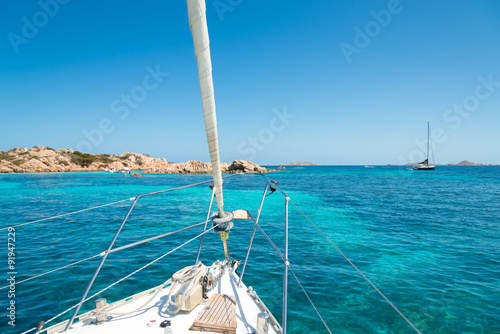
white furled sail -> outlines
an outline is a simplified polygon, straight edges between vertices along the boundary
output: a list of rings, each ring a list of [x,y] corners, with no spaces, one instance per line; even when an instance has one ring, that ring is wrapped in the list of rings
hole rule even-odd
[[[218,143],[218,136],[213,83],[208,31],[206,17],[206,6],[204,0],[187,0],[188,15],[190,28],[192,33],[195,55],[197,62],[200,87],[206,133],[212,167],[216,199],[218,210],[220,215],[224,215],[223,204],[222,181]]]

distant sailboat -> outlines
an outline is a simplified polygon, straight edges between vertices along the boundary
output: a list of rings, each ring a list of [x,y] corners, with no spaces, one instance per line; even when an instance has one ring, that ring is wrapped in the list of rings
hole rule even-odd
[[[433,170],[435,169],[435,165],[431,164],[429,164],[429,156],[430,136],[430,126],[428,121],[428,129],[427,148],[427,155],[425,160],[413,166],[413,170]]]

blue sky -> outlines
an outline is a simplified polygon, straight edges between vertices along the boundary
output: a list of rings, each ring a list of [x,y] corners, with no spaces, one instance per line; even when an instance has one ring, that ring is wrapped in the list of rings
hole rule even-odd
[[[293,161],[310,161],[322,164],[396,164],[420,160],[429,120],[433,132],[435,163],[447,163],[465,160],[486,163],[500,163],[500,2],[458,0],[314,1],[208,0],[207,15],[211,45],[221,160],[247,159],[260,163],[285,163]],[[126,151],[145,153],[172,161],[209,160],[203,121],[196,66],[185,1],[96,1],[42,0],[38,1],[3,1],[0,5],[0,111],[1,115],[0,150],[38,145],[100,153],[118,154]]]

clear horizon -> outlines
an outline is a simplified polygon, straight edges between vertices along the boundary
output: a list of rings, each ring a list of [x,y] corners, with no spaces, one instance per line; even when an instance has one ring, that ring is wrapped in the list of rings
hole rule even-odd
[[[428,1],[395,0],[360,2],[236,1],[207,1],[207,17],[210,36],[221,161],[249,160],[262,165],[306,161],[324,165],[397,165],[424,160],[428,120],[430,124],[436,164],[458,163],[463,160],[485,164],[500,164],[498,152],[500,116],[500,2],[491,0],[471,1]],[[185,1],[140,3],[128,1],[97,1],[42,0],[26,2],[9,2],[2,5],[0,69],[0,111],[2,115],[0,150],[4,151],[16,147],[48,146],[54,148],[68,148],[94,154],[144,153],[171,161],[210,160],[205,136],[196,66]]]

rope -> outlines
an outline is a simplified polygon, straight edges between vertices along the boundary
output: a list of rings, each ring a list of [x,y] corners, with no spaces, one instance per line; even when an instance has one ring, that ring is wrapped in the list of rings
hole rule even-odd
[[[332,333],[327,325],[324,320],[320,313],[314,304],[304,288],[296,275],[292,269],[290,265],[288,267],[292,273],[296,280],[299,285],[311,304],[314,309],[323,323],[326,328],[330,334],[332,334]]]
[[[304,214],[294,202],[290,200],[290,201],[295,207],[312,225],[342,256],[374,289],[378,292],[380,296],[384,298],[389,305],[413,328],[417,333],[422,334],[408,318],[388,299],[369,279],[365,276],[347,256],[327,237],[308,217]]]
[[[202,277],[205,276],[208,271],[207,267],[201,263],[200,263],[194,267],[190,266],[186,267],[176,272],[172,277],[173,282],[169,293],[165,307],[168,311],[169,305],[174,306],[174,310],[169,313],[174,314],[179,312],[182,305],[188,297],[190,297],[193,290],[197,283],[199,283]],[[183,290],[186,285],[187,287],[184,292],[179,301],[175,302],[171,300],[171,298],[178,285],[181,287],[177,290],[176,298],[178,293]]]
[[[109,206],[123,202],[133,200],[135,200],[135,198],[130,198],[128,199],[122,200],[111,203],[93,207],[76,211],[64,214],[54,216],[37,220],[35,221],[24,223],[12,226],[1,228],[0,229],[0,230],[4,230],[10,228],[15,228],[21,226],[27,225],[40,222],[49,220],[66,216],[72,215],[74,214],[92,210],[103,207]]]
[[[37,278],[48,274],[59,270],[73,266],[79,263],[81,263],[89,260],[102,255],[102,253],[101,253],[85,259],[71,263],[62,267],[40,274],[26,279],[21,281],[16,282],[15,285]],[[9,285],[7,286],[1,287],[0,290],[1,290],[5,289],[9,287]]]
[[[168,255],[188,244],[200,237],[206,233],[210,232],[215,227],[213,227],[198,235],[177,247],[147,264],[112,284],[94,294],[83,301],[82,304],[87,301],[93,298],[112,287],[128,278],[163,258]],[[80,303],[78,303],[73,306],[50,319],[45,322],[46,324],[52,321],[80,305]],[[34,327],[22,333],[23,334],[27,334],[38,328]]]

